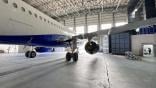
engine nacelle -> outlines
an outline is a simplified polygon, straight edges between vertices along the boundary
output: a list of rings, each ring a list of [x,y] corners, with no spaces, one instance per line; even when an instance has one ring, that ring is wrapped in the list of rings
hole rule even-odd
[[[36,52],[43,53],[48,52],[52,52],[52,48],[42,47],[37,47],[35,48]]]
[[[90,54],[94,54],[98,52],[99,50],[99,45],[92,41],[88,42],[87,42],[85,46],[85,48],[86,52]]]

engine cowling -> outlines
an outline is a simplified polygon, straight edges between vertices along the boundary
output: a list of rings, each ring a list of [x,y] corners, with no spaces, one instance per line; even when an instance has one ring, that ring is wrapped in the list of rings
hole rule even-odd
[[[48,52],[52,52],[52,48],[42,47],[37,47],[35,48],[36,52],[43,53]]]
[[[85,46],[85,48],[86,52],[90,54],[94,54],[98,52],[99,50],[99,45],[92,41],[88,42],[87,42]]]

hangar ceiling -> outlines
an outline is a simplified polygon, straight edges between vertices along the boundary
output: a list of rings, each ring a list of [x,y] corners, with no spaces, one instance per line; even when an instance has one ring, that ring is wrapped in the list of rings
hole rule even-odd
[[[22,0],[24,1],[37,9],[48,15],[53,18],[58,20],[62,19],[66,19],[74,16],[81,16],[87,14],[92,15],[96,14],[100,12],[104,12],[121,11],[126,11],[124,10],[128,7],[127,6],[129,0]]]

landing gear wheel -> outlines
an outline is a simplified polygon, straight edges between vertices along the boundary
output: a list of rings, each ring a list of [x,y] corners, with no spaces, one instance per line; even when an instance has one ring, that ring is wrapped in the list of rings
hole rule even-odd
[[[66,55],[66,61],[69,62],[70,61],[72,56],[71,53],[68,52]]]
[[[73,61],[76,62],[78,61],[78,53],[73,53]]]
[[[36,56],[36,52],[34,51],[27,51],[25,54],[26,57],[29,58],[35,58]]]
[[[30,56],[30,58],[35,58],[36,56],[36,52],[35,51],[31,51]]]
[[[27,51],[25,54],[26,57],[29,58],[30,54],[31,51]]]

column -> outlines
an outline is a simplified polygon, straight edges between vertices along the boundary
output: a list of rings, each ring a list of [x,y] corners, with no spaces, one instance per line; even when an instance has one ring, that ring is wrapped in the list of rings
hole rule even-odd
[[[85,16],[85,22],[84,29],[84,33],[88,33],[88,26],[87,17],[87,13]]]
[[[113,12],[112,15],[112,27],[115,27],[116,22],[115,18],[115,14],[117,13]],[[108,32],[109,35],[111,32],[111,28]]]
[[[74,20],[73,30],[75,33],[76,35],[76,18],[74,16],[73,22]]]
[[[99,13],[98,16],[98,31],[101,30],[101,13]]]
[[[100,46],[100,52],[103,48],[103,35],[97,36],[98,38],[98,42]],[[100,31],[101,29],[101,13],[99,13],[98,16],[98,24],[97,27],[98,25],[97,31]]]
[[[146,14],[145,3],[143,3],[143,15],[145,21],[146,19]]]
[[[115,12],[113,12],[112,15],[112,27],[115,27],[116,20],[115,19]]]
[[[63,23],[65,27],[66,25],[66,21],[64,19]]]

